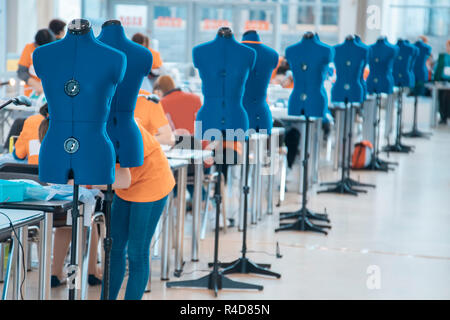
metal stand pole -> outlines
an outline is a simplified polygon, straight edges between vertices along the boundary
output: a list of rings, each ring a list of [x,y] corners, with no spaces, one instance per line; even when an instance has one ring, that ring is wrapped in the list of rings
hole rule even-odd
[[[104,263],[103,284],[103,291],[102,300],[109,300],[110,282],[110,270],[111,252],[113,240],[111,237],[111,215],[112,197],[113,195],[112,190],[112,186],[110,183],[107,187],[107,191],[105,195],[105,220],[106,234],[103,245],[104,245],[105,259]]]

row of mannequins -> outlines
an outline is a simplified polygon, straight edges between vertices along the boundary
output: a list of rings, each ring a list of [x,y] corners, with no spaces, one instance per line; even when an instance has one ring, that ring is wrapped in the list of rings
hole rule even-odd
[[[40,181],[63,184],[73,178],[75,184],[89,184],[96,185],[113,183],[115,163],[119,163],[123,167],[141,167],[143,160],[143,144],[141,135],[134,119],[134,108],[143,79],[151,70],[152,56],[150,51],[128,39],[120,22],[114,19],[103,23],[101,34],[95,39],[89,20],[77,19],[69,24],[65,39],[36,48],[33,59],[36,72],[42,82],[49,107],[50,127],[41,145],[39,167]],[[389,44],[386,38],[381,38],[370,47],[365,46],[357,36],[350,36],[341,44],[331,47],[321,42],[317,35],[307,31],[299,43],[286,48],[286,58],[293,72],[294,86],[288,105],[288,114],[322,118],[328,107],[327,96],[323,85],[331,61],[335,63],[337,75],[336,82],[332,89],[332,102],[362,103],[367,93],[392,93],[394,86],[413,87],[416,82],[427,80],[425,63],[430,51],[428,46],[420,42],[414,46],[400,39],[396,46]],[[242,43],[236,40],[230,28],[222,27],[213,40],[193,48],[193,62],[201,77],[204,102],[195,119],[202,122],[201,130],[197,130],[196,135],[202,139],[207,130],[264,130],[269,133],[272,127],[272,117],[267,101],[267,90],[272,72],[278,64],[278,53],[264,44],[256,31],[248,31],[243,36]],[[370,73],[366,83],[363,78],[363,69],[368,62]]]

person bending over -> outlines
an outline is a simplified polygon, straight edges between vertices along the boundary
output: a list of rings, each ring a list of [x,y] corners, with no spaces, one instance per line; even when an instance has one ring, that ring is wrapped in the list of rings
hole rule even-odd
[[[116,191],[112,202],[111,219],[111,235],[113,239],[111,254],[109,298],[113,300],[117,299],[126,272],[126,256],[128,256],[129,274],[124,299],[129,300],[140,300],[144,293],[149,276],[150,243],[167,200],[168,195],[173,189],[175,182],[171,169],[158,141],[146,130],[138,120],[137,122],[144,141],[144,162],[141,167],[129,168],[122,168],[117,163],[115,182],[112,187]],[[93,186],[104,190],[107,186]]]

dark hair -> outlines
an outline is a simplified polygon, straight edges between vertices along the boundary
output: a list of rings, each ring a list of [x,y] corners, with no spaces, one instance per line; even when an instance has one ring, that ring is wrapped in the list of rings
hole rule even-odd
[[[56,35],[57,35],[63,31],[66,25],[67,24],[63,21],[59,19],[54,19],[50,21],[49,25],[49,29]]]
[[[55,36],[51,30],[47,29],[41,29],[36,33],[35,38],[35,43],[39,46],[44,45],[48,43],[52,42],[56,40]]]
[[[149,44],[149,38],[145,35],[141,33],[137,33],[135,34],[134,34],[131,40],[136,43],[140,44],[144,46],[148,46]]]
[[[49,124],[48,109],[48,105],[47,103],[40,107],[39,113],[45,117],[44,121],[43,119],[38,129],[38,134],[40,142],[42,142],[48,130]]]

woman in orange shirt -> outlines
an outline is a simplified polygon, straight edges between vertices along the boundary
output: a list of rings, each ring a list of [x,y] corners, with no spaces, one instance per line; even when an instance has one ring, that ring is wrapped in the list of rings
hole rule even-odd
[[[141,167],[129,168],[131,179],[127,188],[115,188],[115,194],[113,199],[111,215],[111,236],[114,240],[112,246],[110,271],[111,275],[109,298],[116,300],[124,278],[126,266],[126,254],[128,255],[129,267],[129,273],[125,296],[125,300],[138,300],[142,298],[148,281],[149,273],[149,258],[150,244],[157,224],[165,206],[168,194],[172,191],[175,181],[167,159],[155,138],[137,121],[143,138],[144,146],[144,163]],[[117,176],[115,183],[123,185],[128,183],[125,175]],[[124,169],[117,165],[117,172]]]
[[[40,143],[38,131],[41,123],[45,118],[48,114],[48,105],[46,104],[40,108],[40,113],[29,117],[25,121],[22,130],[15,144],[13,154],[14,158],[20,160],[24,160],[26,157],[29,164],[37,165],[39,157]]]

